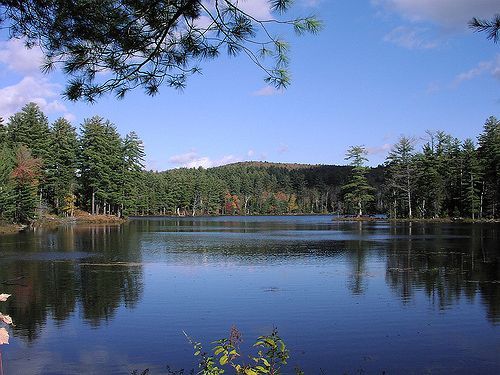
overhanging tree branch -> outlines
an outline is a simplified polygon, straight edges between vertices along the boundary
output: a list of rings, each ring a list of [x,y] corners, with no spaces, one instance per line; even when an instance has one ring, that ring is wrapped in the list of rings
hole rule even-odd
[[[481,19],[474,17],[469,23],[470,28],[477,32],[485,32],[487,35],[487,39],[491,40],[496,44],[500,39],[500,14],[496,14],[492,20]]]
[[[39,46],[45,54],[45,62],[42,70],[46,72],[60,66],[69,80],[64,94],[69,100],[84,100],[92,102],[102,95],[113,92],[119,99],[131,90],[142,86],[148,95],[155,95],[162,83],[177,88],[185,88],[187,77],[200,71],[199,65],[203,62],[218,57],[223,49],[231,56],[243,53],[265,73],[265,80],[277,87],[286,87],[290,81],[288,69],[288,43],[272,35],[272,27],[292,27],[298,35],[308,32],[315,33],[321,28],[321,23],[313,17],[297,18],[291,20],[281,19],[283,13],[289,9],[292,0],[269,0],[269,6],[277,18],[261,20],[244,11],[237,0],[16,0],[0,0],[1,24],[8,28],[11,37],[23,39],[27,47]]]

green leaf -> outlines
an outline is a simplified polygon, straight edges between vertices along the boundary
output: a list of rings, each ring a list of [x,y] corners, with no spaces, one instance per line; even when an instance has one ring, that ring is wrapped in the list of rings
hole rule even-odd
[[[224,348],[219,346],[220,347],[216,347],[216,350],[214,352],[215,355],[217,355],[224,351],[225,350]]]

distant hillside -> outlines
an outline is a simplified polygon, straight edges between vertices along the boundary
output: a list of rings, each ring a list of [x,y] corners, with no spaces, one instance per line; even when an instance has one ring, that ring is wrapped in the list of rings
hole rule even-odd
[[[288,170],[305,169],[326,166],[319,164],[312,164],[290,163],[269,162],[265,161],[245,161],[243,162],[239,162],[227,164],[222,166],[215,167],[213,168],[229,167],[233,167],[233,166],[237,167],[241,166],[246,167],[250,167],[271,168],[271,167],[278,168],[283,168]]]
[[[254,161],[248,161],[244,162],[238,162],[212,168],[208,169],[225,178],[236,171],[240,173],[249,173],[261,170],[278,177],[278,181],[283,180],[279,177],[285,175],[295,181],[297,177],[305,182],[307,186],[327,185],[334,186],[338,186],[345,183],[351,170],[350,166],[329,165],[315,164],[285,163]],[[385,168],[383,166],[371,167],[367,176],[371,184],[377,187],[382,183]]]

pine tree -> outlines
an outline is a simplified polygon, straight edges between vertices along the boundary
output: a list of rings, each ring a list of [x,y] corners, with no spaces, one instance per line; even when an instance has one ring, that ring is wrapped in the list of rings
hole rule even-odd
[[[15,114],[10,118],[8,126],[9,138],[12,145],[16,147],[24,145],[31,150],[32,156],[46,162],[49,157],[50,151],[50,133],[48,120],[37,104],[33,103],[28,103],[23,107],[21,111]]]
[[[122,184],[121,180],[123,161],[123,152],[121,139],[115,128],[110,122],[98,117],[94,117],[84,121],[80,143],[80,159],[79,166],[81,177],[82,193],[82,202],[85,207],[89,208],[92,214],[104,213],[102,214],[118,213],[120,206],[120,198],[122,191]]]
[[[462,148],[462,152],[464,164],[463,176],[464,194],[462,199],[463,201],[464,213],[474,220],[477,216],[480,210],[481,177],[481,168],[476,150],[475,149],[474,143],[471,139],[467,139],[463,144]]]
[[[46,175],[46,168],[50,161],[51,156],[49,123],[47,118],[36,103],[28,103],[23,107],[21,111],[15,114],[10,118],[8,126],[8,137],[13,150],[22,145],[27,147],[30,151],[32,156],[41,162],[38,187],[38,191],[40,204],[42,203],[42,198],[47,197]]]
[[[67,197],[73,196],[76,186],[76,172],[77,162],[78,142],[75,128],[64,118],[60,118],[53,124],[50,135],[50,147],[52,155],[47,166],[47,186],[50,193],[50,200],[56,212],[60,213],[61,206],[63,205]]]
[[[12,150],[8,147],[6,143],[2,144],[0,142],[0,220],[4,220],[9,222],[14,220],[16,206],[15,201],[14,184],[11,178],[11,174],[15,166],[15,156]]]
[[[14,219],[17,222],[25,223],[31,221],[35,216],[35,212],[37,200],[36,195],[39,181],[40,171],[42,164],[41,160],[33,157],[29,149],[25,146],[21,144],[16,151],[16,156],[15,167],[11,174],[11,177],[14,181],[14,190],[16,206],[15,208]]]
[[[104,155],[105,151],[103,124],[103,119],[99,117],[95,117],[85,120],[81,128],[79,168],[81,177],[81,187],[82,205],[87,208],[90,207],[90,210],[93,215],[97,213],[96,205],[96,196],[101,188],[101,181],[105,178],[104,165]]]
[[[414,190],[414,175],[415,171],[414,156],[414,148],[412,140],[406,137],[401,137],[397,143],[393,147],[387,158],[387,165],[389,176],[389,184],[399,199],[406,203],[408,217],[412,219],[412,194]]]
[[[374,200],[373,191],[375,190],[369,184],[366,176],[368,169],[364,164],[369,160],[366,158],[367,152],[363,146],[353,146],[346,152],[346,160],[349,160],[352,168],[351,175],[348,183],[342,187],[345,193],[344,197],[346,201],[356,207],[358,217],[362,216],[366,204]]]
[[[6,143],[7,143],[8,139],[7,127],[6,126],[4,123],[3,117],[2,119],[0,116],[0,146],[1,146]]]
[[[270,14],[263,19],[250,16],[237,1],[159,0],[88,0],[82,1],[10,0],[0,2],[2,13],[0,20],[3,28],[10,37],[23,40],[26,45],[43,47],[45,71],[50,71],[55,65],[62,66],[61,72],[67,75],[67,85],[64,95],[71,100],[83,99],[92,102],[107,92],[122,97],[131,90],[142,87],[149,96],[157,94],[161,83],[179,89],[184,87],[189,76],[200,72],[199,64],[203,61],[216,58],[224,51],[231,56],[241,54],[249,57],[265,74],[265,81],[277,87],[286,87],[290,81],[288,69],[289,52],[288,43],[280,38],[274,37],[274,25],[295,30],[296,34],[315,33],[321,29],[321,22],[311,16],[288,19],[281,17],[292,5],[292,0],[266,0],[276,19]],[[104,78],[97,73],[102,71],[110,73]],[[260,7],[267,6],[259,2]]]
[[[144,167],[144,158],[145,156],[143,143],[135,132],[130,132],[125,138],[123,142],[123,158],[121,184],[122,188],[121,199],[121,213],[128,215],[137,211],[139,203],[139,197],[142,193],[139,189],[139,182],[141,178],[141,172]]]
[[[484,184],[481,191],[481,201],[480,210],[482,216],[483,210],[492,217],[496,217],[499,215],[497,206],[500,199],[500,121],[492,116],[485,122],[483,131],[479,137],[479,141],[478,154],[481,161],[484,177]]]
[[[417,199],[421,217],[425,218],[430,217],[434,218],[440,216],[444,199],[444,183],[443,178],[440,172],[440,165],[435,143],[436,139],[434,133],[428,132],[430,139],[423,147],[423,153],[416,156],[416,161],[417,189],[419,192]]]

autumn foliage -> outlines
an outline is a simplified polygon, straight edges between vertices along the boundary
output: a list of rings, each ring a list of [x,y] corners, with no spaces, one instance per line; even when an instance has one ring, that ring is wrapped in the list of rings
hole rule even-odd
[[[25,184],[36,184],[37,181],[40,174],[42,163],[41,159],[34,158],[29,150],[26,146],[22,145],[18,149],[16,153],[16,165],[15,169],[11,172],[11,178],[15,179],[18,183]]]

